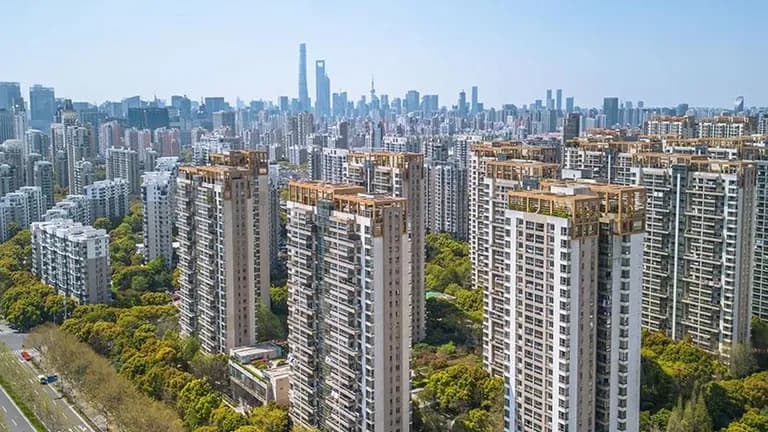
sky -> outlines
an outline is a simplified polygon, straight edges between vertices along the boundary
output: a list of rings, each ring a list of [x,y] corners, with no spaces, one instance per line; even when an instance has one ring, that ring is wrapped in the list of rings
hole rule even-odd
[[[653,0],[633,1],[561,0],[388,1],[141,0],[106,2],[99,0],[0,0],[0,81],[20,81],[27,96],[26,86],[37,83],[55,87],[56,96],[97,103],[137,95],[149,100],[155,95],[169,101],[172,94],[185,94],[196,101],[205,96],[224,96],[233,104],[236,98],[276,100],[279,95],[298,96],[298,43],[307,43],[307,71],[310,98],[315,99],[314,60],[325,59],[332,92],[346,90],[352,101],[369,92],[372,75],[378,93],[400,98],[410,89],[440,96],[440,106],[455,104],[460,90],[478,86],[480,100],[488,107],[505,103],[526,104],[545,97],[546,88],[560,88],[580,106],[599,106],[606,95],[633,101],[643,100],[647,106],[672,106],[682,102],[695,106],[731,107],[736,96],[743,95],[748,106],[768,106],[768,53],[766,49],[768,0]]]

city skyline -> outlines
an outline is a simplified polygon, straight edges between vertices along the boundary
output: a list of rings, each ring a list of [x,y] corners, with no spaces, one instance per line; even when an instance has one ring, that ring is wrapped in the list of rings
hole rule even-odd
[[[620,11],[611,11],[600,1],[575,5],[559,2],[536,6],[462,5],[449,2],[438,8],[421,5],[410,7],[398,2],[372,12],[352,3],[336,2],[321,6],[303,2],[266,9],[238,2],[227,8],[202,3],[152,5],[153,15],[174,17],[162,20],[128,11],[119,15],[88,2],[65,6],[50,2],[47,8],[17,5],[7,23],[9,34],[27,34],[5,50],[3,81],[21,81],[26,99],[28,86],[38,83],[55,88],[58,96],[93,102],[118,99],[137,94],[148,100],[155,94],[167,100],[173,94],[187,94],[194,99],[215,94],[228,98],[277,100],[280,95],[296,97],[297,46],[307,43],[307,63],[325,59],[331,92],[346,91],[352,100],[368,94],[371,74],[375,75],[379,94],[401,97],[410,89],[440,96],[441,105],[455,105],[459,92],[479,86],[479,99],[488,107],[499,107],[502,103],[527,104],[544,97],[544,90],[562,88],[566,97],[574,96],[577,106],[600,106],[603,97],[616,96],[621,100],[644,100],[647,106],[671,106],[681,102],[696,106],[731,107],[736,96],[745,95],[747,106],[768,105],[768,91],[760,85],[759,17],[766,5],[747,1],[726,5],[687,1],[662,5],[668,13],[658,14],[652,4],[622,5]],[[373,19],[386,25],[388,37],[369,36]],[[199,32],[219,17],[227,24],[221,32]],[[682,38],[688,41],[685,50],[657,50]],[[730,62],[711,62],[711,53],[728,50]],[[128,28],[138,22],[149,32],[112,32],[113,28]],[[61,28],[62,24],[83,18],[93,26]],[[308,94],[315,96],[315,76],[308,74]],[[652,22],[655,31],[646,33],[631,30]],[[49,64],[78,64],[79,68],[50,68]],[[82,44],[91,32],[107,35]],[[76,52],[55,48],[74,44],[81,48]],[[214,65],[197,60],[213,53]],[[160,46],[154,51],[136,51],[140,46]],[[30,33],[26,24],[35,21],[38,31]],[[690,19],[676,20],[678,10]],[[161,69],[147,65],[169,65]],[[135,10],[144,10],[140,1]]]

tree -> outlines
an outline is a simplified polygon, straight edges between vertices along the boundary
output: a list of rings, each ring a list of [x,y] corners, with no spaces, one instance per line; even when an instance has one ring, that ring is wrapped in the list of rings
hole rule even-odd
[[[288,289],[286,284],[282,286],[272,286],[270,289],[270,297],[271,307],[273,312],[278,315],[282,315],[287,316],[288,312],[287,306],[288,298]]]
[[[755,371],[757,367],[757,362],[755,357],[753,354],[752,346],[750,342],[744,343],[734,343],[731,348],[730,365],[730,370],[733,375],[738,378],[744,377]]]
[[[286,338],[287,333],[279,317],[272,312],[264,303],[261,303],[256,314],[256,325],[259,338],[263,340],[282,340]]]
[[[104,217],[103,217],[96,219],[93,226],[97,229],[103,229],[109,232],[112,228],[111,222],[108,218]]]
[[[275,403],[270,401],[268,404],[257,407],[252,410],[249,419],[250,424],[256,427],[259,432],[287,432],[289,425],[289,419],[287,411]]]
[[[471,409],[466,415],[462,416],[457,420],[457,424],[454,428],[454,431],[461,432],[491,432],[495,431],[493,422],[490,415],[487,411],[480,409]]]
[[[219,354],[213,355],[201,352],[198,352],[190,362],[190,371],[195,377],[204,379],[217,391],[223,393],[229,390],[230,384],[228,370],[228,357],[224,354]]]
[[[463,362],[435,373],[428,378],[425,390],[425,397],[433,397],[438,402],[441,409],[455,415],[473,408],[479,408],[483,400],[482,383],[489,377],[487,372],[474,362]]]
[[[184,424],[187,428],[192,429],[205,425],[210,417],[213,410],[220,405],[221,401],[220,397],[205,379],[196,379],[189,382],[181,391],[178,397],[177,406],[182,416]]]
[[[247,425],[248,421],[246,417],[235,411],[226,404],[222,404],[211,413],[210,423],[214,426],[214,430],[221,432],[234,432],[239,428]]]

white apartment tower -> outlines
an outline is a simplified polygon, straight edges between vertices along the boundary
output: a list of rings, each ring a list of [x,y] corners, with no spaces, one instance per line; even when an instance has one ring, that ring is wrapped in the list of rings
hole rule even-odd
[[[144,243],[147,259],[152,260],[162,256],[166,266],[170,269],[173,264],[172,229],[175,216],[174,198],[175,192],[175,177],[171,171],[150,171],[143,175],[142,189],[143,213],[143,229]]]
[[[181,288],[181,311],[180,322],[182,333],[196,336],[205,352],[214,353],[228,352],[232,348],[256,343],[258,339],[255,317],[261,303],[269,304],[269,229],[266,161],[261,152],[239,152],[229,155],[218,155],[214,162],[228,162],[229,166],[223,164],[180,168],[176,188],[176,223],[178,227],[180,284]]]
[[[468,219],[467,212],[467,171],[454,159],[446,161],[428,160],[425,166],[427,183],[426,227],[428,231],[436,233],[446,232],[458,239],[466,239]]]
[[[383,194],[407,199],[408,226],[411,245],[411,259],[412,309],[411,314],[414,343],[420,341],[425,337],[425,253],[426,191],[424,161],[423,154],[413,153],[369,152],[367,153],[351,153],[347,155],[346,183],[363,186],[368,193]]]
[[[57,219],[49,222],[37,222],[32,224],[32,262],[33,272],[45,283],[57,289],[59,293],[72,297],[82,304],[107,303],[111,302],[110,280],[109,237],[105,230],[82,225],[71,220]]]
[[[508,192],[508,208],[503,212],[507,226],[505,269],[507,284],[505,300],[509,306],[505,336],[505,431],[637,431],[639,427],[640,367],[640,307],[642,259],[644,192],[642,188],[594,184],[554,182],[547,183],[546,190]]]
[[[121,178],[126,180],[129,185],[130,194],[138,194],[140,187],[140,183],[139,156],[138,152],[124,148],[113,148],[107,149],[106,164],[106,174],[108,179]]]
[[[96,219],[104,217],[113,220],[120,220],[127,215],[129,208],[129,186],[126,180],[119,178],[111,180],[105,180],[97,181],[90,185],[84,187],[84,194],[87,198],[89,206],[89,211],[90,223],[93,223]]]
[[[331,432],[407,432],[410,428],[410,383],[411,307],[410,242],[408,231],[406,199],[384,194],[368,194],[363,186],[293,181],[289,186],[288,210],[289,294],[289,345],[291,353],[291,415],[294,423]]]
[[[646,187],[648,197],[643,282],[643,327],[665,332],[677,340],[687,337],[702,348],[727,360],[732,344],[748,342],[750,327],[753,269],[756,183],[757,171],[754,163],[737,160],[714,160],[705,155],[647,153],[634,155],[633,170],[637,184]]]
[[[495,145],[475,145],[470,152],[468,183],[469,197],[469,227],[470,255],[472,259],[472,281],[475,288],[483,290],[485,315],[483,321],[483,361],[486,368],[493,376],[503,376],[505,365],[504,336],[507,306],[504,302],[504,233],[506,229],[504,215],[507,204],[507,192],[515,190],[538,189],[540,180],[558,178],[560,170],[558,163],[540,161],[557,160],[551,148],[540,148],[509,143],[500,143]]]

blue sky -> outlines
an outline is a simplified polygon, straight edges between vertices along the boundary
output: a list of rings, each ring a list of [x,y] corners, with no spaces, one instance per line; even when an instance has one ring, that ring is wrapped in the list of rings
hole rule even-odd
[[[326,59],[332,91],[347,90],[355,100],[368,91],[374,73],[378,92],[400,97],[409,89],[440,96],[440,105],[455,104],[459,90],[479,85],[480,100],[493,107],[508,102],[521,105],[543,97],[546,88],[561,88],[581,106],[598,105],[604,96],[617,96],[624,100],[644,100],[648,106],[683,103],[729,107],[736,95],[744,95],[747,105],[768,105],[766,74],[768,67],[768,0],[687,0],[601,1],[594,0],[482,1],[376,1],[141,0],[110,2],[91,0],[4,0],[0,10],[0,81],[20,81],[24,87],[36,82],[56,87],[56,95],[94,102],[138,94],[145,98],[185,93],[195,99],[205,96],[275,99],[280,95],[297,96],[298,43],[307,42],[310,97],[314,100],[314,59]]]

